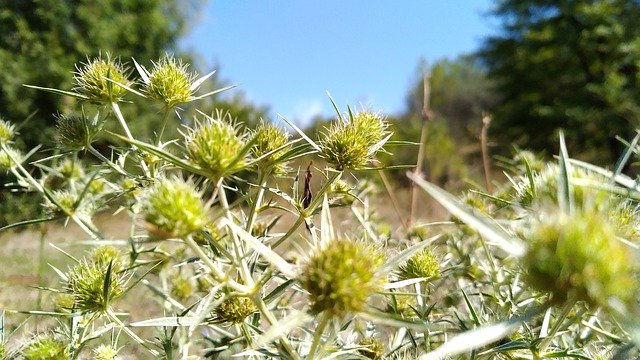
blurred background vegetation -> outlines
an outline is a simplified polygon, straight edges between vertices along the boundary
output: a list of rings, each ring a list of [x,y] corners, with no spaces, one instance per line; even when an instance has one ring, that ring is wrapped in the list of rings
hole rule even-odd
[[[627,138],[636,131],[640,110],[640,2],[628,0],[496,0],[494,15],[502,25],[497,35],[487,38],[479,52],[454,59],[443,59],[428,63],[422,59],[418,63],[413,84],[407,91],[405,110],[397,114],[387,114],[394,125],[395,138],[418,142],[423,124],[423,78],[428,72],[430,80],[432,119],[428,120],[424,169],[429,179],[442,185],[455,185],[468,178],[477,179],[482,170],[479,137],[482,115],[487,112],[493,119],[489,133],[491,155],[510,154],[515,147],[551,154],[556,153],[556,130],[564,128],[573,156],[602,164],[612,163],[622,147],[616,136]],[[89,58],[108,53],[128,61],[132,56],[146,66],[169,51],[191,63],[194,70],[204,73],[198,54],[184,53],[176,44],[194,21],[205,0],[62,0],[58,1],[8,0],[0,3],[0,116],[19,125],[21,148],[26,151],[41,143],[47,149],[52,148],[54,114],[79,111],[78,104],[59,96],[26,88],[23,84],[64,89],[73,87],[70,72],[75,65]],[[251,104],[241,93],[233,97],[220,95],[197,105],[205,114],[218,108],[230,110],[238,120],[251,126],[269,115],[269,106]],[[27,200],[28,194],[12,194],[10,186],[0,190],[0,226],[36,216],[39,200]],[[138,119],[130,124],[135,135],[145,137],[160,125],[160,110],[131,105],[124,106],[125,117]],[[416,147],[397,147],[381,161],[396,164],[416,164]],[[407,186],[403,171],[392,172],[397,187]],[[234,81],[215,78],[208,86],[218,88]],[[329,120],[320,118],[309,127],[310,135]],[[189,118],[196,110],[185,106],[182,118]],[[0,183],[10,182],[12,177],[0,174]],[[102,150],[108,151],[109,142],[103,139]]]

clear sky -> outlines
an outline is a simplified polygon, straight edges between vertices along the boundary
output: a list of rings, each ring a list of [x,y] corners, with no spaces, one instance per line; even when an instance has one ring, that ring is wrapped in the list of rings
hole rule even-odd
[[[495,25],[487,14],[494,2],[490,0],[369,0],[325,0],[321,1],[263,0],[209,0],[187,39],[182,44],[184,48],[194,50],[209,64],[218,64],[220,77],[239,87],[253,103],[270,106],[272,115],[280,114],[298,123],[303,123],[318,113],[332,115],[332,107],[326,95],[327,90],[343,110],[347,104],[358,107],[362,104],[389,114],[397,113],[404,108],[406,92],[415,79],[421,57],[430,63],[442,58],[452,58],[477,50],[485,36],[495,31]]]

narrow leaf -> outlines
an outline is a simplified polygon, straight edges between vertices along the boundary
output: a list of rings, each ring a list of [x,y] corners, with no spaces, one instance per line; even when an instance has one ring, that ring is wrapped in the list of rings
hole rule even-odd
[[[572,214],[574,206],[573,191],[571,181],[571,175],[570,164],[568,160],[569,158],[567,151],[563,132],[561,130],[559,134],[560,138],[560,145],[559,164],[557,197],[560,209],[566,214]]]

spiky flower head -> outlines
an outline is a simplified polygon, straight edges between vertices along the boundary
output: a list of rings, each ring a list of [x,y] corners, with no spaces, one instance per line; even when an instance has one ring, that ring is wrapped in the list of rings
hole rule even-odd
[[[114,346],[102,344],[92,350],[93,354],[95,360],[115,360],[118,353],[118,350],[113,347]]]
[[[61,341],[50,335],[45,336],[39,336],[29,342],[22,351],[22,355],[25,360],[69,360],[69,348]]]
[[[370,337],[359,340],[359,345],[364,347],[358,351],[361,355],[369,359],[379,360],[383,359],[384,353],[384,347],[381,342],[377,339]]]
[[[76,84],[75,90],[86,97],[91,102],[99,104],[116,102],[120,101],[127,91],[125,88],[115,84],[117,83],[129,86],[131,82],[126,75],[127,69],[117,60],[111,59],[108,53],[106,60],[100,56],[79,66],[75,66],[77,70],[74,76]]]
[[[101,259],[94,261],[84,259],[68,272],[66,290],[74,296],[74,308],[84,312],[101,312],[107,310],[110,304],[122,295],[124,291],[125,282],[124,274],[114,269],[112,262],[108,263],[104,263]]]
[[[96,248],[91,252],[90,257],[91,261],[95,263],[107,266],[112,262],[112,269],[117,272],[123,270],[123,264],[122,253],[117,247],[104,245]]]
[[[14,168],[18,165],[13,161],[21,162],[23,155],[19,150],[9,147],[7,147],[6,150],[0,149],[0,171],[6,171]]]
[[[92,119],[90,119],[83,114],[78,115],[58,115],[57,120],[56,129],[58,133],[58,140],[61,145],[67,149],[76,151],[88,148],[95,139],[102,128],[103,122],[97,116]]]
[[[227,174],[231,174],[245,167],[246,161],[240,152],[244,147],[246,143],[244,136],[239,134],[237,128],[232,122],[229,113],[224,116],[219,112],[216,117],[207,116],[204,122],[198,123],[194,129],[189,131],[186,141],[189,158],[194,162],[217,178]]]
[[[312,256],[302,270],[299,280],[301,285],[309,294],[311,302],[311,311],[316,314],[325,311],[338,317],[348,313],[362,311],[370,295],[374,294],[381,286],[382,280],[376,270],[381,266],[383,259],[380,253],[370,245],[360,242],[356,242],[344,239],[337,239],[327,244]]]
[[[280,148],[287,144],[289,138],[289,134],[273,124],[261,120],[261,122],[253,133],[254,143],[250,153],[256,158],[259,158],[265,156],[258,164],[259,167],[265,168],[275,165],[274,169],[276,173],[283,173],[286,165],[282,162],[276,163],[282,155],[288,151],[288,147],[286,147],[276,151],[276,149]],[[264,156],[270,153],[270,155]]]
[[[529,243],[529,249],[524,259],[524,265],[527,272],[527,281],[536,289],[552,293],[555,301],[559,303],[581,300],[594,307],[601,306],[605,307],[615,304],[629,305],[635,301],[637,293],[635,277],[638,267],[632,251],[624,244],[617,239],[616,232],[612,225],[598,213],[582,211],[576,214],[550,216],[534,224],[531,231],[526,237]]]
[[[170,278],[171,285],[171,293],[172,297],[181,301],[187,300],[189,298],[194,295],[194,285],[193,281],[189,278],[184,276],[177,275]]]
[[[175,237],[179,238],[184,237],[194,232],[204,229],[205,225],[209,223],[209,219],[207,208],[201,198],[200,192],[196,189],[192,183],[178,178],[165,179],[160,180],[147,190],[143,206],[145,215],[145,220],[156,228],[151,230],[167,237]]]
[[[176,60],[173,56],[167,55],[154,64],[154,68],[149,75],[148,82],[145,82],[144,89],[150,98],[157,100],[163,103],[166,108],[170,109],[178,106],[191,100],[194,89],[192,88],[194,80],[196,76],[188,71],[188,64],[183,64],[181,60]]]
[[[399,275],[401,279],[424,278],[434,279],[440,277],[440,265],[438,260],[430,249],[423,249],[415,254],[403,265],[399,269]]]
[[[15,134],[15,126],[12,124],[0,118],[0,144],[5,144],[11,142]]]
[[[224,300],[214,311],[213,317],[211,319],[212,322],[227,322],[236,324],[243,322],[245,318],[257,311],[257,307],[251,299],[247,297],[231,297]]]
[[[355,115],[347,122],[338,121],[333,123],[320,134],[319,139],[319,144],[321,148],[321,156],[334,166],[336,170],[357,169],[365,165],[382,144],[381,143],[387,134],[386,130],[388,126],[385,120],[377,113],[362,112]]]
[[[80,210],[80,205],[78,202],[78,196],[75,191],[65,190],[57,190],[51,193],[52,199],[46,199],[43,205],[48,212],[53,215],[66,216],[76,213],[79,208]]]

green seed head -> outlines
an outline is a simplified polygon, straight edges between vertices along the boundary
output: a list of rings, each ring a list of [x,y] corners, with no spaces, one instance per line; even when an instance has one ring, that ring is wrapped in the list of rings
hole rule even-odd
[[[4,343],[0,343],[0,359],[5,359],[7,355],[7,352],[6,347]]]
[[[153,231],[166,237],[184,237],[194,232],[204,229],[205,225],[209,223],[209,218],[207,209],[200,196],[200,192],[190,183],[177,178],[171,179],[162,179],[149,189],[146,194],[144,204],[145,220],[156,228]]]
[[[78,197],[76,193],[68,190],[57,190],[52,193],[52,197],[54,201],[47,199],[43,205],[48,212],[53,215],[66,216],[76,213],[80,209],[80,205],[76,206],[77,200],[78,202]]]
[[[108,55],[106,60],[100,57],[76,67],[77,71],[74,77],[76,84],[75,90],[87,97],[89,101],[100,104],[120,101],[125,94],[127,90],[113,82],[115,82],[128,86],[132,83],[127,79],[125,67],[119,61],[113,60]],[[112,82],[106,79],[114,80]]]
[[[69,348],[61,341],[56,339],[52,336],[42,336],[35,339],[28,343],[26,347],[22,351],[22,355],[25,360],[69,360]]]
[[[20,162],[23,156],[20,151],[10,147],[7,147],[8,152],[0,148],[0,171],[7,171],[12,169],[16,167],[16,163],[13,160]]]
[[[247,297],[232,297],[223,301],[214,311],[214,315],[212,318],[212,322],[228,322],[237,324],[243,322],[245,318],[257,311],[257,308],[252,300]]]
[[[58,133],[58,140],[61,145],[67,149],[77,151],[82,150],[90,146],[102,128],[103,122],[96,117],[92,119],[87,118],[84,114],[80,115],[58,115],[56,128]]]
[[[75,299],[73,295],[68,293],[58,293],[55,299],[55,305],[56,311],[61,312],[68,313],[72,311],[74,307],[75,303]]]
[[[245,145],[245,141],[244,137],[238,134],[238,130],[228,116],[207,117],[204,123],[197,124],[196,128],[190,131],[187,137],[186,142],[189,158],[194,162],[204,169],[210,172],[215,178],[236,172],[244,167],[246,162],[244,158],[237,160],[240,151]]]
[[[375,146],[382,140],[386,134],[387,123],[378,114],[374,114],[363,112],[355,115],[350,122],[345,123],[341,122],[337,122],[328,127],[320,135],[319,144],[321,148],[321,156],[323,157],[338,170],[355,169],[362,167],[369,161],[376,150]]]
[[[281,162],[276,164],[276,161],[290,149],[287,147],[276,151],[275,150],[287,144],[289,138],[289,134],[272,124],[261,121],[253,134],[254,140],[254,145],[251,150],[251,154],[256,158],[258,158],[275,151],[269,155],[262,159],[258,164],[258,166],[263,168],[271,166],[275,166],[274,170],[278,173],[284,173],[285,168],[285,164]]]
[[[363,348],[358,351],[361,355],[369,359],[379,360],[383,359],[384,352],[384,348],[381,342],[377,339],[369,337],[362,339],[359,343]]]
[[[118,352],[113,346],[101,344],[101,345],[92,350],[94,357],[95,360],[115,360]]]
[[[56,167],[56,171],[60,176],[66,180],[80,180],[85,176],[85,172],[80,161],[73,161],[69,159],[65,159]]]
[[[194,293],[194,285],[190,278],[182,276],[175,276],[170,279],[171,285],[171,295],[176,299],[182,301],[186,300],[191,297]]]
[[[527,238],[529,242],[529,250],[524,259],[528,282],[536,289],[552,293],[554,300],[560,303],[581,300],[594,307],[599,306],[606,307],[612,303],[631,304],[635,301],[637,295],[635,276],[637,270],[636,261],[630,249],[616,238],[616,230],[597,212],[587,213],[583,212],[575,215],[555,215],[535,224]]]
[[[8,143],[12,140],[15,135],[15,126],[6,121],[1,118],[0,119],[0,144],[4,143],[4,144]]]
[[[149,82],[145,84],[144,90],[150,97],[163,103],[166,108],[173,108],[191,100],[193,91],[192,86],[195,75],[187,71],[188,65],[184,64],[179,60],[177,60],[171,56],[167,55],[158,62],[154,63],[154,67],[149,76]]]
[[[103,245],[94,249],[90,256],[91,261],[95,263],[106,267],[112,262],[112,270],[118,272],[123,270],[122,254],[116,247]]]
[[[400,278],[403,279],[422,278],[422,277],[431,279],[440,277],[440,264],[430,249],[425,249],[413,255],[405,264],[400,267]]]
[[[380,289],[382,282],[376,271],[383,261],[381,254],[376,250],[366,244],[342,239],[333,241],[313,255],[304,268],[299,279],[302,287],[309,292],[312,312],[317,313],[327,311],[338,317],[348,313],[362,310],[370,296]]]
[[[110,275],[110,279],[106,298],[105,295],[105,282],[109,265],[101,261],[95,262],[84,259],[66,274],[68,278],[67,285],[67,291],[74,296],[75,308],[83,312],[101,312],[106,310],[113,301],[122,295],[124,291],[125,281],[122,273],[117,272],[112,265]]]

